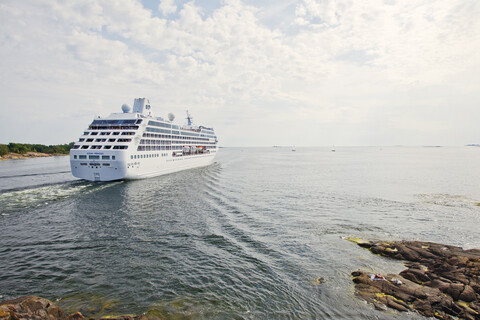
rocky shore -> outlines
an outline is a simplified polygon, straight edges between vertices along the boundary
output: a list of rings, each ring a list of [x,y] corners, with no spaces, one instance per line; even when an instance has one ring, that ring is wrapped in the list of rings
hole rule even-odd
[[[19,298],[0,302],[0,320],[88,320],[79,312],[68,315],[59,307],[50,300],[35,296],[27,296]],[[109,316],[108,317],[95,319],[96,320],[152,320],[159,319],[161,318],[144,315],[139,315],[135,316],[131,315],[124,315],[115,317]]]
[[[21,153],[23,154],[17,153],[8,153],[2,156],[0,156],[0,160],[9,160],[24,159],[42,157],[62,156],[66,156],[68,154],[63,154],[57,153],[51,154],[35,152],[29,152],[25,153]]]
[[[391,308],[401,311],[415,311],[427,317],[434,317],[440,319],[466,319],[471,320],[480,319],[480,249],[464,250],[459,247],[427,242],[411,241],[385,242],[368,242],[356,241],[358,245],[369,249],[372,253],[395,259],[404,260],[407,269],[397,274],[375,274],[370,272],[359,270],[352,272],[353,280],[356,290],[356,294],[380,310],[387,310]]]

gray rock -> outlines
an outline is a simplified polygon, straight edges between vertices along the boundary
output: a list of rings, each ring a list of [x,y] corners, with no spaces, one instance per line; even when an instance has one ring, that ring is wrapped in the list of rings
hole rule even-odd
[[[401,311],[414,310],[427,317],[435,317],[439,319],[480,319],[480,249],[464,250],[458,247],[428,242],[409,241],[391,242],[376,242],[362,243],[361,247],[368,248],[373,253],[396,259],[407,260],[405,264],[408,268],[397,275],[373,275],[368,272],[357,270],[352,273],[357,295],[374,305],[377,309],[383,305]]]

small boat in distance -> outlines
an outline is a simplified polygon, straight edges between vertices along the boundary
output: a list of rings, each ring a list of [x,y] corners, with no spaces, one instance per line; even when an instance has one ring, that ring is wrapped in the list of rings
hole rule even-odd
[[[331,151],[334,152],[336,151],[335,147],[333,145]]]
[[[295,146],[292,146],[292,151],[296,151],[296,150]]]

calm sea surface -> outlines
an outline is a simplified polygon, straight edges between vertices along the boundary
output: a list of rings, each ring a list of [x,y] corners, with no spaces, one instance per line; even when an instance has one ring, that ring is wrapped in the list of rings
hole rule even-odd
[[[173,319],[419,319],[418,315],[376,311],[354,296],[350,273],[358,268],[381,272],[400,272],[403,268],[401,263],[373,255],[345,239],[349,237],[377,240],[426,240],[480,249],[480,148],[472,147],[427,148],[423,147],[339,147],[335,153],[328,148],[297,148],[296,153],[287,148],[221,148],[214,165],[150,179],[107,183],[93,183],[75,179],[70,175],[68,157],[43,158],[0,162],[0,300],[33,294],[54,300],[68,312],[79,310],[88,316],[147,313]],[[324,277],[326,283],[316,284],[317,277]]]

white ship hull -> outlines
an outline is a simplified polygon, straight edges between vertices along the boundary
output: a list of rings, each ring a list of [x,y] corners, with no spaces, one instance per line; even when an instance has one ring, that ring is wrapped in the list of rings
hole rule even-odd
[[[79,152],[72,150],[70,157],[71,169],[73,176],[86,180],[93,181],[110,181],[126,179],[138,179],[149,178],[172,173],[188,169],[207,166],[213,163],[216,153],[212,153],[177,157],[170,155],[161,157],[154,157],[159,152],[153,152],[146,154],[147,158],[137,159],[132,159],[127,153],[115,152],[102,153],[98,152],[94,154],[99,156],[110,155],[110,160],[82,160],[74,159],[74,155]],[[115,160],[111,160],[111,155],[116,154]]]

